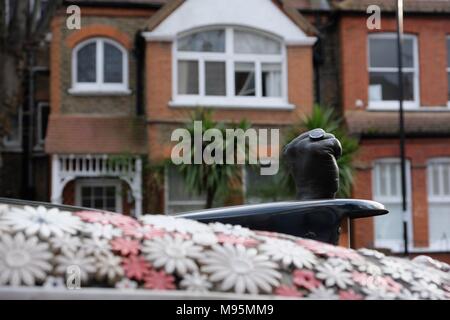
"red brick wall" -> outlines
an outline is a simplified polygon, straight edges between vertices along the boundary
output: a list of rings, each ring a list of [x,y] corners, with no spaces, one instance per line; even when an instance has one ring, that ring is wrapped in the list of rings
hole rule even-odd
[[[419,67],[420,106],[447,106],[447,84],[446,37],[450,32],[450,20],[444,17],[440,18],[435,16],[431,17],[410,16],[406,15],[404,23],[404,32],[417,35]],[[367,36],[371,31],[366,28],[366,15],[360,16],[343,16],[340,25],[341,57],[342,83],[342,101],[344,110],[356,109],[355,101],[360,98],[367,106],[368,96],[368,87]],[[396,28],[395,16],[387,17],[382,15],[380,32],[395,32]]]
[[[450,156],[450,138],[439,138],[419,139],[407,139],[406,150],[406,156],[409,160],[411,165],[412,201],[413,233],[414,245],[417,247],[428,247],[428,210],[426,164],[429,159],[436,157]],[[399,156],[399,142],[395,139],[375,139],[371,140],[363,140],[356,163],[358,168],[353,189],[353,198],[372,199],[372,165],[375,160],[382,158]],[[353,227],[353,246],[358,247],[372,247],[374,238],[373,225],[373,218],[354,220]]]

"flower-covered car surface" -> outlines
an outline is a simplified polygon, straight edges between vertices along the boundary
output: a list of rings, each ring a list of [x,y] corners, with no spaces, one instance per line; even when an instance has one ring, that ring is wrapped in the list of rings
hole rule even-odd
[[[237,297],[335,299],[450,299],[450,266],[429,258],[423,258],[412,261],[396,257],[390,257],[370,249],[354,250],[282,234],[250,230],[246,228],[218,223],[205,224],[191,220],[159,215],[145,215],[138,219],[114,213],[95,211],[69,211],[41,206],[15,205],[0,205],[0,298],[42,297],[71,298],[81,296],[103,298],[109,293],[120,293],[132,297],[166,297],[201,298],[233,298]],[[81,290],[71,290],[77,281]],[[90,289],[99,294],[89,296]]]

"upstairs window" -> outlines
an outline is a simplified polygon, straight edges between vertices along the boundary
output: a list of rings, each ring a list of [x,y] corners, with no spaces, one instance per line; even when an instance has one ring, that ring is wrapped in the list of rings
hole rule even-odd
[[[369,89],[369,107],[398,107],[398,94],[399,90],[398,71],[397,46],[397,41],[396,34],[384,33],[382,34],[374,34],[369,36],[368,47]],[[403,97],[405,107],[417,107],[419,102],[418,93],[419,95],[418,74],[417,49],[416,38],[411,35],[403,35],[402,58],[403,88]]]
[[[122,92],[128,90],[128,58],[127,51],[119,44],[111,40],[103,38],[95,38],[83,42],[74,48],[73,53],[72,62],[73,92]]]
[[[238,104],[255,103],[279,104],[286,100],[285,68],[284,49],[280,40],[264,33],[228,27],[196,32],[179,37],[176,43],[175,57],[174,90],[175,101],[198,103]]]
[[[450,250],[450,158],[445,158],[441,159],[433,159],[428,164],[428,187],[429,217],[428,221],[429,229],[429,244],[432,249],[447,251]]]

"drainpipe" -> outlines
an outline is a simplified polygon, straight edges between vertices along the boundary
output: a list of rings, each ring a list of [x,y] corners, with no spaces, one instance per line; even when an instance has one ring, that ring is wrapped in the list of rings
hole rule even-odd
[[[136,115],[140,116],[145,114],[144,105],[144,80],[145,58],[145,41],[141,34],[141,31],[138,31],[135,36],[135,43],[134,54],[136,62]]]

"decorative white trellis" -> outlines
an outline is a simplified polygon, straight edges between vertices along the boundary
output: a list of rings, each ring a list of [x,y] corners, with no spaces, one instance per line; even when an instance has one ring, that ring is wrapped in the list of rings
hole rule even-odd
[[[92,155],[88,154],[82,155],[79,154],[75,155],[52,155],[52,188],[51,199],[52,203],[61,204],[63,190],[67,183],[77,178],[114,177],[125,181],[130,187],[135,203],[135,210],[134,215],[139,217],[142,213],[142,160],[137,156],[130,157],[124,160],[116,161],[109,160],[108,155]]]

